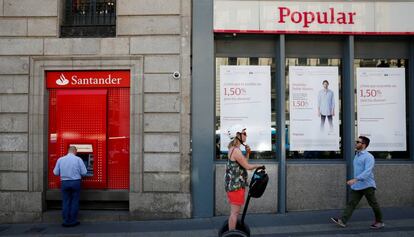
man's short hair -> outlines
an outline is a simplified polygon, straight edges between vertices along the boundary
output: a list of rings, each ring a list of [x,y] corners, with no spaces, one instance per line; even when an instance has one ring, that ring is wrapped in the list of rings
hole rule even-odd
[[[324,80],[322,84],[323,84],[326,82],[329,86],[329,82],[326,80]]]
[[[370,140],[368,137],[364,136],[359,136],[359,139],[363,140],[362,141],[366,146],[367,148],[369,146]]]
[[[77,151],[77,150],[76,146],[69,146],[68,151],[68,152],[72,153]]]

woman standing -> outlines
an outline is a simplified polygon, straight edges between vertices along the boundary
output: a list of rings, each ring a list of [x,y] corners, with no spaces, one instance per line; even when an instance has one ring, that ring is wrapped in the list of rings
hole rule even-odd
[[[230,216],[228,220],[228,226],[230,231],[236,228],[237,220],[239,214],[245,198],[245,187],[248,186],[247,177],[248,175],[246,170],[252,170],[260,167],[263,165],[253,165],[248,163],[248,159],[251,151],[249,146],[244,144],[247,137],[246,128],[240,125],[233,125],[227,132],[230,139],[231,140],[228,146],[228,161],[226,165],[225,180],[225,189],[227,193],[229,203],[231,207]],[[244,145],[246,149],[246,155],[243,155],[239,145]]]

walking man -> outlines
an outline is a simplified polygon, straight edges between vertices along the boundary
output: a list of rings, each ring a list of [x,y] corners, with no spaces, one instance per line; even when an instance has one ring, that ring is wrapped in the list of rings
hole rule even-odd
[[[87,174],[87,170],[83,161],[80,157],[76,156],[77,150],[75,146],[70,146],[67,155],[59,158],[53,171],[54,175],[60,176],[61,180],[62,202],[62,213],[63,221],[62,226],[67,227],[71,227],[79,225],[81,223],[77,220],[77,216],[79,208],[79,201],[81,185],[81,176],[85,176]]]
[[[342,227],[346,227],[346,224],[350,218],[354,210],[363,196],[365,196],[375,215],[375,222],[369,228],[376,229],[384,228],[384,224],[382,218],[382,213],[379,205],[376,199],[375,193],[376,187],[373,171],[375,163],[375,160],[372,154],[367,151],[366,150],[370,142],[370,139],[364,136],[359,136],[355,146],[357,151],[353,161],[354,173],[354,178],[347,181],[347,184],[351,186],[350,200],[343,212],[342,217],[338,218],[330,218],[333,222]]]

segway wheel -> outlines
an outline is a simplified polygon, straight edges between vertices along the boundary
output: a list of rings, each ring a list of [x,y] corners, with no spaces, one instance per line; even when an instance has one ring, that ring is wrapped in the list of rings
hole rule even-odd
[[[223,233],[222,237],[248,237],[250,236],[246,233],[242,231],[238,230],[231,230],[233,231],[228,231],[224,233]]]
[[[225,235],[223,234],[233,232],[237,230],[238,231],[244,233],[245,235],[233,235],[235,236],[250,236],[250,229],[248,225],[246,223],[242,224],[240,219],[239,221],[238,219],[236,226],[236,230],[231,230],[233,231],[229,231],[228,226],[228,220],[224,221],[222,226],[219,231],[218,234],[219,237],[225,236],[229,237],[230,236],[234,236],[232,235]],[[234,233],[237,234],[239,233]]]

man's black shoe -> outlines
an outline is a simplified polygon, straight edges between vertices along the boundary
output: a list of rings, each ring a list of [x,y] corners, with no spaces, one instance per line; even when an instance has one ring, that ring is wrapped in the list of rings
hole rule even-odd
[[[62,223],[63,228],[64,227],[74,227],[80,225],[80,222],[78,221],[72,224],[70,224]]]

